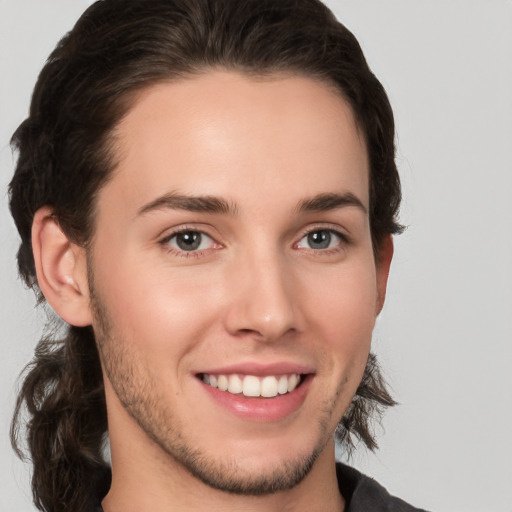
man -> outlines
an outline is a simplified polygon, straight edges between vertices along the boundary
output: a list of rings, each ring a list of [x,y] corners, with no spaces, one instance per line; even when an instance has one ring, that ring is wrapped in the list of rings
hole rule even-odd
[[[10,188],[11,209],[22,238],[18,259],[20,272],[68,326],[64,340],[42,339],[20,394],[12,432],[15,440],[23,404],[30,414],[27,439],[34,466],[33,489],[36,506],[48,511],[232,510],[414,510],[369,479],[334,461],[334,433],[348,450],[354,435],[374,449],[370,415],[393,403],[369,351],[374,322],[383,305],[400,200],[400,188],[394,160],[394,119],[383,88],[368,68],[355,37],[317,0],[104,0],[92,5],[51,55],[36,85],[29,116],[12,137],[20,156]],[[105,462],[104,446],[108,432],[112,467]]]

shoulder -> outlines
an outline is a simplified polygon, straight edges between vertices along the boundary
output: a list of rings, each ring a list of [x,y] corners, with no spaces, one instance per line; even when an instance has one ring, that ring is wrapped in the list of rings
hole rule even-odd
[[[370,510],[373,512],[426,512],[425,510],[416,508],[408,504],[402,500],[389,494],[386,489],[379,484],[374,480],[362,474],[353,468],[337,462],[336,468],[339,488],[341,493],[347,502],[346,512],[364,512]]]

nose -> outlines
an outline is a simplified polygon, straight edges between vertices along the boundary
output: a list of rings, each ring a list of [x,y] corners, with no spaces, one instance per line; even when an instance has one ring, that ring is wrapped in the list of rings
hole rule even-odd
[[[226,330],[235,336],[251,336],[261,341],[270,342],[277,341],[289,332],[301,330],[301,319],[292,269],[287,266],[285,261],[276,254],[259,257],[255,253],[251,257],[247,257],[232,266],[228,280],[228,287],[231,298],[225,317]]]

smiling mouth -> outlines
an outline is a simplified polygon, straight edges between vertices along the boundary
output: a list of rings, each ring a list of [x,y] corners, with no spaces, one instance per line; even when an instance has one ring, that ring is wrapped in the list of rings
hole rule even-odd
[[[272,398],[280,395],[284,395],[292,392],[302,383],[304,376],[300,374],[270,375],[261,377],[252,375],[226,374],[208,374],[205,373],[197,375],[206,385],[234,395],[242,395],[246,397],[257,397]]]

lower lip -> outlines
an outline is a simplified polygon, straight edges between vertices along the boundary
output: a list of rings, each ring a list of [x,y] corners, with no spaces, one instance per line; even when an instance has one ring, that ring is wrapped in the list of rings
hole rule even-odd
[[[313,375],[308,375],[303,378],[301,383],[296,389],[291,392],[271,398],[255,397],[246,397],[242,394],[233,394],[226,391],[222,391],[199,381],[204,389],[215,402],[232,414],[246,420],[261,422],[271,422],[281,420],[299,410],[306,397]]]

